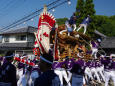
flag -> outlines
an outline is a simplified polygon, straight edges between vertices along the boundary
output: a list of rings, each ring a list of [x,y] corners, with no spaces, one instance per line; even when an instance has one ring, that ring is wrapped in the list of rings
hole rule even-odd
[[[35,35],[37,42],[39,48],[41,53],[45,53],[44,52],[48,53],[50,48],[50,31],[51,31],[53,26],[54,26],[56,21],[54,17],[55,16],[51,16],[53,15],[48,12],[46,11],[48,10],[45,10],[40,14],[39,19],[38,26],[38,30],[36,34],[35,32]],[[45,7],[44,9],[46,9]]]

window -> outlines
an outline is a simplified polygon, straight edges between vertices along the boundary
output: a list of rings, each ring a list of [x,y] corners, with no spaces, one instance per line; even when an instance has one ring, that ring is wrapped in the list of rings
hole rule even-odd
[[[2,43],[2,41],[3,37],[1,35],[0,37],[0,43]]]
[[[9,42],[9,36],[4,36],[4,42]]]
[[[20,35],[16,36],[16,41],[25,41],[26,39],[26,35]]]

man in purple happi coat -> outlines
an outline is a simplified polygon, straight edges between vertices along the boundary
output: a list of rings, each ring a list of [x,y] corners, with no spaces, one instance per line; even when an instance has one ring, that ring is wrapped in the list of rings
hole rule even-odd
[[[112,67],[112,59],[110,57],[104,56],[105,57],[101,57],[101,62],[104,66],[104,70],[105,82],[105,86],[108,86],[108,83],[111,77]]]
[[[97,55],[98,49],[99,44],[97,42],[93,41],[91,41],[91,44],[90,44],[92,52],[92,56],[96,57],[94,58],[97,59]]]

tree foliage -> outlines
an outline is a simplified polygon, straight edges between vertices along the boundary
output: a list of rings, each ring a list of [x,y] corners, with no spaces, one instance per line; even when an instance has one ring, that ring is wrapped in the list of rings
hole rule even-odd
[[[77,25],[78,25],[83,21],[84,17],[84,0],[79,0],[77,1],[76,10],[77,21]]]
[[[106,35],[110,37],[113,36],[115,36],[115,16],[107,17],[109,16],[96,15],[95,21],[96,19],[95,25],[97,30]]]
[[[86,0],[84,6],[84,17],[87,17],[87,15],[94,16],[95,12],[93,1],[94,0]]]
[[[65,24],[65,21],[69,19],[67,18],[58,18],[60,19],[56,19],[56,21],[58,24],[59,25]]]
[[[110,36],[115,36],[115,15],[109,17],[107,16],[99,15],[95,15],[95,11],[94,7],[93,0],[77,0],[76,10],[77,22],[77,28],[79,25],[87,15],[90,15],[91,19],[91,22],[87,28],[87,32],[86,34],[92,37],[93,36],[95,36],[93,32],[95,31],[93,30],[97,30],[102,33],[106,35],[112,37]],[[57,19],[57,22],[59,25],[64,24],[67,19],[68,18],[59,18],[61,19]]]

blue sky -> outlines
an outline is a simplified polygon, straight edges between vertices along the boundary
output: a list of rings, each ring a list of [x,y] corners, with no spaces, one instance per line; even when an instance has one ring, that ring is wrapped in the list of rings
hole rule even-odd
[[[3,27],[8,25],[12,23],[17,20],[18,20],[37,10],[38,9],[42,8],[45,5],[43,4],[48,4],[54,1],[57,1],[55,0],[0,0],[0,28],[4,28]],[[115,0],[94,0],[94,2],[96,13],[97,15],[101,15],[110,16],[115,15]],[[68,5],[67,3],[56,8],[54,12],[50,11],[56,18],[62,18],[66,17],[69,18],[75,10],[77,2],[77,0],[71,0],[71,5]],[[37,27],[39,17],[36,17],[32,20],[34,21],[29,21],[24,24],[22,24],[14,28],[18,28],[24,26],[33,26]]]

